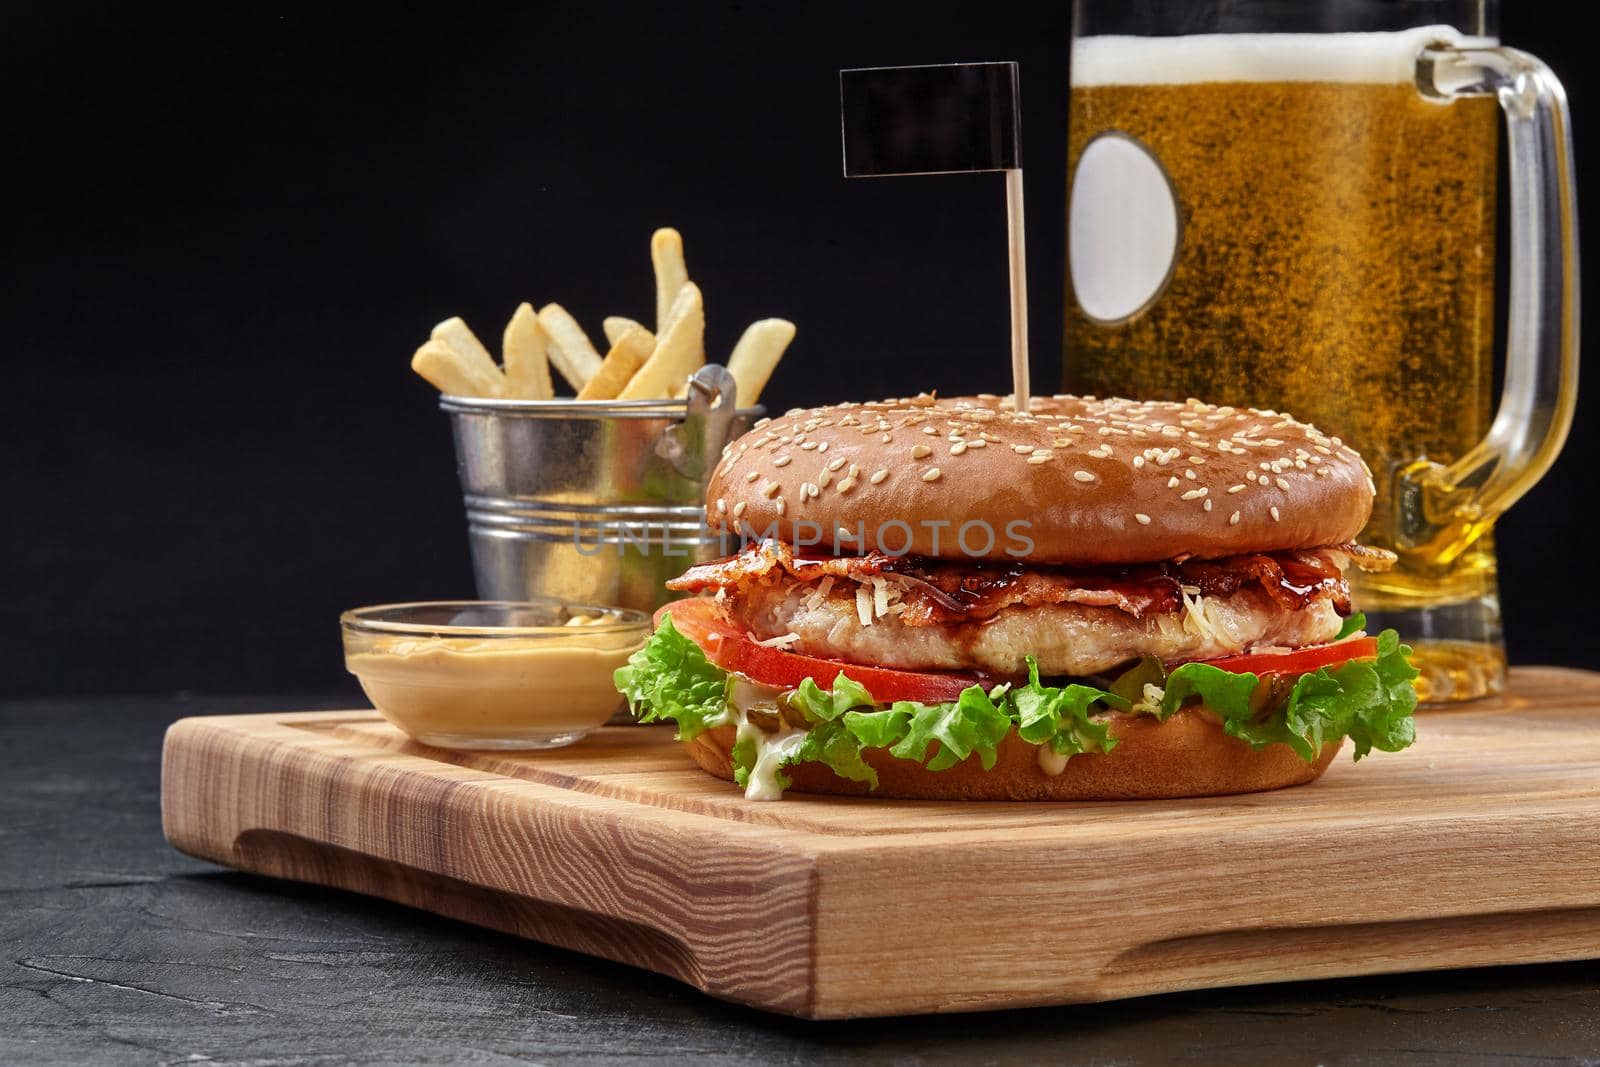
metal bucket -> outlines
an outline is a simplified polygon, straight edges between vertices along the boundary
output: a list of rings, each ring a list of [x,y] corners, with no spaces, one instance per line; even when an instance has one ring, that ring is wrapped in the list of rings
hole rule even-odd
[[[470,547],[478,596],[490,600],[520,600],[541,596],[651,611],[672,598],[662,584],[695,562],[725,554],[732,547],[704,528],[704,487],[725,443],[748,430],[764,408],[734,410],[735,383],[724,367],[709,364],[691,378],[687,399],[631,401],[538,401],[443,397],[439,405],[451,418],[468,522]]]

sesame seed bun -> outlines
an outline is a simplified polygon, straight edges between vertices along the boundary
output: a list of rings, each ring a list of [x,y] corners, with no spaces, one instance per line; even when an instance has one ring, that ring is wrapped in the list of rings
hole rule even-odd
[[[776,525],[781,539],[795,541],[796,523],[814,524],[825,544],[841,529],[851,536],[845,551],[1089,565],[1151,562],[1185,556],[1207,558],[1344,543],[1357,537],[1370,515],[1375,490],[1367,466],[1344,442],[1281,413],[1201,404],[1057,396],[1035,399],[1031,412],[1019,415],[997,397],[908,399],[797,410],[764,422],[727,447],[708,484],[707,522],[713,529],[756,536]]]
[[[784,769],[793,791],[909,799],[1030,801],[1049,800],[1127,800],[1211,796],[1263,791],[1308,783],[1320,777],[1339,750],[1343,741],[1327,744],[1316,761],[1308,765],[1286,745],[1276,744],[1258,750],[1224,733],[1200,705],[1178,711],[1163,723],[1146,716],[1114,716],[1109,729],[1118,743],[1111,753],[1072,756],[1059,774],[1049,774],[1039,766],[1039,748],[1010,733],[998,746],[996,766],[986,771],[975,757],[944,771],[930,771],[914,761],[895,758],[882,749],[864,751],[863,758],[879,773],[878,789],[837,776],[822,763],[800,763]],[[712,774],[732,781],[731,751],[736,728],[729,726],[706,731],[685,745],[696,764]]]

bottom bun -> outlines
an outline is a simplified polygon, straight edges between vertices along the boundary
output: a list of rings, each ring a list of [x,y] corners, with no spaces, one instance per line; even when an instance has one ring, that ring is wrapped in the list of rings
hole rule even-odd
[[[1145,716],[1118,716],[1111,720],[1111,735],[1118,742],[1112,753],[1073,755],[1059,774],[1049,774],[1039,766],[1040,748],[1011,733],[999,744],[994,768],[985,771],[977,758],[970,758],[947,770],[931,771],[913,761],[895,758],[882,749],[864,751],[864,759],[878,772],[878,789],[837,776],[822,763],[804,763],[785,768],[791,791],[913,799],[1034,801],[1041,800],[1118,800],[1199,797],[1263,791],[1308,783],[1319,777],[1340,749],[1343,740],[1325,745],[1317,761],[1308,764],[1284,743],[1257,750],[1228,734],[1200,708],[1181,710],[1162,723]],[[700,768],[725,779],[734,780],[730,756],[736,729],[727,725],[702,733],[685,746]]]

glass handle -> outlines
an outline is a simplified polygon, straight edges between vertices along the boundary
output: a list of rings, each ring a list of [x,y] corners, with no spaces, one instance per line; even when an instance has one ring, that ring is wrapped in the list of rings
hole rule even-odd
[[[1395,482],[1398,550],[1440,563],[1450,563],[1544,475],[1564,444],[1573,418],[1577,390],[1579,343],[1579,258],[1571,135],[1565,92],[1549,68],[1534,56],[1511,48],[1434,45],[1420,53],[1417,69],[1418,89],[1439,102],[1469,96],[1495,95],[1507,122],[1510,196],[1510,282],[1505,380],[1499,406],[1486,438],[1449,466],[1420,459],[1401,470]]]

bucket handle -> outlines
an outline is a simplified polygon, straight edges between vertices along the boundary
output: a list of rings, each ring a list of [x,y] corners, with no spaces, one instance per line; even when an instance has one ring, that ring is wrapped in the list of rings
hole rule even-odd
[[[656,453],[671,464],[681,475],[696,481],[703,481],[717,461],[728,439],[737,408],[737,382],[724,365],[707,364],[690,376],[687,383],[685,419],[668,427],[656,444]]]

